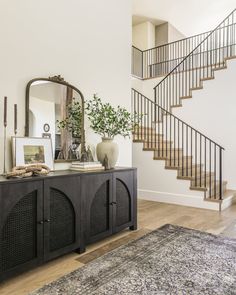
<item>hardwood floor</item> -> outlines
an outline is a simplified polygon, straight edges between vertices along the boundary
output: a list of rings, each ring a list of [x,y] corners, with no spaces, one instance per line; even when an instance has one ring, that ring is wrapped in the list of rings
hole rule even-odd
[[[221,212],[193,208],[154,202],[139,200],[138,219],[138,231],[134,232],[127,230],[88,247],[86,253],[80,255],[73,253],[64,256],[35,269],[24,273],[14,278],[1,283],[0,288],[0,295],[24,295],[50,282],[55,280],[61,276],[74,270],[82,266],[92,260],[117,247],[143,235],[167,223],[178,225],[212,233],[217,235],[236,221],[236,204]]]

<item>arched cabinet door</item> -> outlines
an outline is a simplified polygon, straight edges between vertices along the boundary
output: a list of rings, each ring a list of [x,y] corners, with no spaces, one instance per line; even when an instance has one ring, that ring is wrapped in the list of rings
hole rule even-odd
[[[21,181],[10,181],[0,185],[0,204],[1,208],[0,221],[0,279],[1,279],[20,272],[42,262],[43,252],[43,226],[40,222],[43,218],[42,214],[43,198],[42,194],[43,188],[43,181]]]
[[[112,173],[98,173],[93,175],[84,175],[81,177],[82,191],[82,209],[84,236],[86,244],[94,242],[106,237],[112,234]]]
[[[44,180],[44,260],[48,260],[69,252],[80,248],[81,244],[80,243],[80,178],[76,176],[72,176],[68,177],[48,179]]]
[[[136,197],[136,179],[134,171],[124,171],[120,172],[115,172],[113,176],[113,202],[114,206],[113,207],[113,232],[117,232],[125,228],[129,227],[132,229],[136,229],[137,226],[136,221],[137,216],[136,215],[137,208]]]

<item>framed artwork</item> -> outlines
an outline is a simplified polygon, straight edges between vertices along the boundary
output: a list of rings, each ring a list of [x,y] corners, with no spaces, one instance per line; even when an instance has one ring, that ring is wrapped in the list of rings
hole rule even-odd
[[[12,137],[13,157],[13,163],[17,166],[36,164],[44,164],[48,166],[51,170],[54,170],[54,166],[52,146],[51,138],[39,138],[33,137],[35,138],[25,137]]]

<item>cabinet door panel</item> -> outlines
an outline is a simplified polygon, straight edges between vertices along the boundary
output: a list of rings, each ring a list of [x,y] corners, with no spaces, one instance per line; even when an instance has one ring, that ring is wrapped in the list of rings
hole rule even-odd
[[[112,177],[110,173],[106,174],[102,173],[98,173],[95,175],[86,175],[82,176],[82,204],[84,235],[87,244],[89,243],[97,241],[105,237],[110,235],[112,232]]]
[[[116,212],[116,226],[121,226],[124,224],[131,222],[131,205],[132,207],[131,201],[132,203],[131,197],[132,191],[130,191],[125,182],[124,182],[118,178],[116,178],[116,185],[115,183],[116,191],[116,208],[115,206]]]
[[[45,240],[45,260],[47,260],[76,249],[80,248],[80,181],[79,177],[75,176],[73,177],[68,177],[45,180],[45,185],[44,189],[45,193],[44,200],[44,218]]]
[[[133,225],[134,215],[134,175],[133,171],[124,171],[120,172],[115,172],[113,178],[113,201],[115,205],[113,207],[113,231],[118,232],[124,228],[129,227]]]
[[[42,219],[42,203],[43,205],[42,190],[43,186],[41,181],[35,181],[27,182],[21,183],[14,183],[1,185],[0,190],[1,219],[0,220],[0,273],[4,273],[0,277],[8,276],[8,274],[13,274],[21,271],[31,266],[41,263],[43,258],[43,226],[39,223]]]

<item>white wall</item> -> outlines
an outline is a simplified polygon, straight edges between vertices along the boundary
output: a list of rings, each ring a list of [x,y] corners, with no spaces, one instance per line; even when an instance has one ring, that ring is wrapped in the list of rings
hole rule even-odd
[[[165,23],[157,26],[156,25],[155,32],[155,44],[156,46],[160,46],[168,43],[168,22]]]
[[[133,26],[132,29],[132,45],[142,50],[145,50],[150,48],[155,47],[155,27],[151,22],[147,21]]]
[[[155,35],[156,41],[155,39],[156,46],[159,46],[176,41],[185,38],[185,35],[183,34],[169,22],[166,22],[166,23],[156,26],[155,31]]]
[[[172,24],[187,36],[189,36],[208,31],[214,28],[234,9],[236,5],[235,0],[200,0],[196,1],[192,0],[183,0],[179,1],[173,0],[132,0],[133,6],[133,15],[140,16],[144,16],[151,19],[163,20],[171,23]]]
[[[186,36],[177,29],[170,23],[168,23],[168,41],[169,43],[172,42],[186,38]]]
[[[236,114],[236,85],[235,80],[236,64],[236,60],[227,61],[228,68],[225,70],[215,72],[215,80],[205,81],[203,85],[203,90],[193,91],[193,98],[191,99],[182,101],[183,107],[173,109],[173,113],[194,127],[195,127],[213,140],[220,144],[225,148],[224,157],[224,171],[223,178],[228,181],[228,188],[236,190]]]
[[[91,0],[49,0],[34,1],[30,0],[15,1],[11,0],[0,0],[0,34],[1,38],[0,71],[0,122],[3,122],[3,96],[9,96],[8,139],[13,133],[13,104],[17,102],[19,109],[19,135],[24,135],[25,107],[25,88],[28,81],[35,77],[45,77],[60,74],[68,81],[81,89],[86,98],[91,98],[93,93],[98,93],[105,101],[109,101],[115,105],[120,104],[130,109],[130,98],[131,30],[131,0],[101,0],[97,1]],[[127,140],[117,137],[120,149],[119,165],[131,165],[131,140]],[[0,172],[3,167],[3,129],[0,127]],[[95,143],[100,141],[100,137],[92,134],[91,130],[87,130],[87,141]],[[8,144],[8,168],[10,168],[10,144]]]

